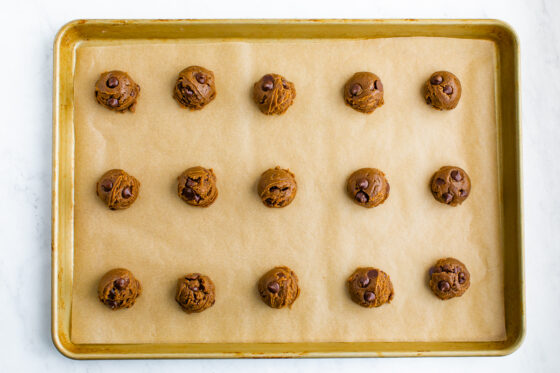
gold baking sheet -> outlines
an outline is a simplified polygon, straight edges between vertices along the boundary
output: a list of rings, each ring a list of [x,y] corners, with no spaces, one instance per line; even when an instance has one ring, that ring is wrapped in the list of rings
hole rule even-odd
[[[483,40],[415,37],[362,40],[310,39],[282,40],[221,40],[207,39],[111,41],[90,42],[77,48],[74,80],[75,179],[74,256],[70,341],[74,344],[116,344],[255,343],[376,342],[476,342],[505,341],[507,337],[504,291],[504,249],[500,178],[500,129],[496,112],[497,47],[493,41]],[[378,309],[362,309],[351,302],[344,286],[346,277],[359,265],[375,265],[390,274],[397,293],[393,302]],[[143,88],[136,113],[121,115],[107,111],[94,102],[92,87],[100,72],[112,69],[126,70]],[[218,94],[215,101],[199,113],[181,109],[170,95],[179,70],[194,63],[215,71]],[[95,289],[98,279],[109,267],[128,267],[144,284],[144,293],[131,310],[109,312],[96,298]],[[426,271],[436,258],[453,255],[466,263],[472,275],[471,289],[461,298],[441,303],[426,286]],[[281,264],[290,266],[299,275],[302,294],[291,310],[271,310],[259,300],[255,288],[258,277],[269,268]],[[298,95],[294,104],[283,117],[265,117],[251,101],[251,84],[266,72],[279,72],[295,83]],[[344,181],[354,169],[367,166],[382,168],[391,184],[391,196],[383,206],[370,210],[354,205],[344,193]],[[187,207],[176,195],[176,178],[183,169],[198,164],[215,169],[221,196],[208,210]],[[210,274],[217,286],[216,306],[198,315],[185,315],[173,301],[175,278],[191,270]],[[142,181],[140,197],[129,210],[109,212],[95,196],[95,182],[106,169],[123,168]],[[370,116],[357,113],[343,104],[340,88],[352,73],[363,69],[380,75],[385,87],[385,105]],[[465,167],[473,182],[472,195],[460,208],[451,208],[436,203],[426,186],[433,171],[446,163]],[[255,192],[256,181],[262,171],[277,164],[295,172],[299,187],[297,199],[286,209],[265,209]],[[439,113],[424,104],[420,93],[423,81],[438,68],[452,71],[460,77],[464,92],[457,110]]]

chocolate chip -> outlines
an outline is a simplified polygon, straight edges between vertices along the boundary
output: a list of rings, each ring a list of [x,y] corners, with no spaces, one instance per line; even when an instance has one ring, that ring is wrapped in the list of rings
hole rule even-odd
[[[117,302],[115,301],[108,301],[107,304],[111,309],[115,309],[117,306]]]
[[[280,288],[278,283],[275,281],[268,283],[267,288],[269,292],[274,294],[279,292]]]
[[[195,202],[199,203],[198,202],[200,201],[201,197],[199,195],[195,194],[194,198]]]
[[[445,184],[445,180],[441,178],[437,178],[435,181],[436,184],[441,186],[441,185]]]
[[[189,280],[194,280],[198,279],[200,275],[196,273],[189,275],[185,278]]]
[[[196,286],[190,286],[189,289],[195,292],[199,290],[200,289]]]
[[[450,85],[446,85],[445,87],[444,85],[443,91],[445,94],[450,95],[453,93],[453,89]]]
[[[366,189],[369,185],[369,183],[367,179],[363,178],[358,180],[357,181],[356,185],[361,189]]]
[[[204,74],[200,73],[197,73],[195,76],[196,80],[201,84],[204,84],[206,82],[206,78]]]
[[[383,85],[382,85],[381,81],[377,80],[374,83],[374,88],[377,90],[381,90],[383,89]]]
[[[426,98],[426,103],[429,104],[433,103],[432,102],[431,98],[429,97]]]
[[[355,197],[356,201],[360,203],[367,203],[369,199],[368,195],[365,193],[360,191],[360,192],[357,193]]]
[[[368,286],[370,282],[369,278],[367,277],[360,277],[358,280],[360,287],[364,288]]]
[[[132,196],[131,187],[125,187],[122,191],[122,197],[126,199],[130,198]]]
[[[372,270],[370,270],[367,272],[367,276],[372,279],[375,279],[378,275],[378,271],[374,269]]]
[[[129,284],[129,280],[126,278],[120,278],[114,281],[114,285],[118,290],[122,290]]]
[[[430,83],[433,85],[438,85],[442,83],[443,81],[443,77],[439,75],[435,75],[430,79]]]
[[[466,277],[465,273],[461,272],[458,275],[458,280],[460,284],[462,284],[466,281]]]
[[[466,197],[468,195],[468,191],[466,190],[461,189],[460,192],[461,197]]]
[[[112,288],[109,293],[108,295],[109,299],[114,299],[116,295],[116,294],[113,288]]]
[[[453,195],[450,193],[444,193],[442,196],[444,200],[444,202],[448,204],[449,203],[453,200]]]
[[[186,186],[191,187],[195,186],[196,184],[196,183],[193,179],[189,178],[187,178],[186,185]]]
[[[106,179],[102,181],[101,185],[102,189],[106,192],[108,192],[113,188],[113,184],[111,180],[107,179]]]
[[[107,100],[107,104],[111,107],[117,107],[119,103],[117,99],[115,98],[111,98]]]
[[[456,181],[461,181],[463,178],[459,171],[457,170],[453,170],[451,173],[451,177]]]
[[[186,95],[191,96],[194,94],[193,90],[189,87],[188,86],[186,87],[185,88]]]
[[[274,78],[270,75],[265,75],[262,79],[262,83],[261,87],[263,91],[269,91],[273,89],[274,87]]]
[[[187,187],[182,191],[182,195],[189,200],[191,200],[195,199],[196,194],[192,188],[188,187]]]
[[[107,87],[112,88],[114,88],[118,86],[119,84],[119,80],[115,77],[110,77],[107,81],[106,83]]]
[[[440,281],[438,284],[438,289],[443,292],[445,292],[449,291],[451,287],[450,286],[449,282],[445,281]]]
[[[279,190],[280,190],[280,188],[276,186],[273,186],[269,188],[269,191],[272,192]]]
[[[364,300],[367,302],[373,302],[375,299],[375,294],[373,292],[369,292],[369,291],[364,293]]]
[[[288,82],[282,81],[283,88],[285,89],[289,89],[289,87],[287,83]]]
[[[266,204],[270,206],[272,206],[274,202],[275,201],[271,198],[267,198],[265,201]]]
[[[431,267],[429,270],[429,272],[430,278],[435,272],[436,274],[437,270],[435,267]]]
[[[361,84],[355,83],[350,87],[350,89],[349,91],[352,96],[356,96],[360,94],[361,94],[362,90]]]

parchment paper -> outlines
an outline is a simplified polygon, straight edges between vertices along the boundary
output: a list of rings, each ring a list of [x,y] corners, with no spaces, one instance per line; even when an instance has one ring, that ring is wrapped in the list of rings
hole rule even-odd
[[[497,134],[494,81],[495,51],[492,42],[441,38],[392,38],[372,40],[313,40],[236,42],[216,41],[143,41],[132,44],[84,45],[77,49],[75,86],[76,170],[75,199],[75,257],[71,340],[76,343],[365,341],[492,341],[505,339],[502,250],[499,205]],[[393,302],[376,309],[361,308],[350,300],[344,282],[357,266],[372,265],[389,273],[397,293]],[[178,71],[195,63],[215,71],[218,97],[202,111],[194,112],[180,108],[171,95]],[[142,88],[136,113],[117,114],[99,106],[94,99],[94,84],[101,72],[114,69],[127,71]],[[128,267],[141,281],[145,291],[132,309],[113,312],[98,301],[95,288],[101,276],[112,267]],[[298,274],[302,293],[292,309],[274,310],[261,303],[256,290],[257,279],[275,265],[288,265]],[[463,297],[444,302],[435,297],[427,286],[427,270],[439,257],[454,256],[465,263],[471,273],[471,287]],[[297,94],[294,105],[282,116],[264,116],[251,100],[252,83],[268,72],[278,72],[296,84]],[[366,209],[354,204],[344,192],[348,174],[361,167],[375,167],[385,171],[391,186],[390,198],[378,208]],[[210,208],[192,208],[176,196],[176,178],[185,168],[198,165],[214,168],[218,178],[219,198]],[[110,168],[122,168],[142,181],[140,196],[131,209],[110,212],[95,194],[96,180]],[[381,77],[385,90],[385,105],[370,115],[360,114],[344,104],[341,90],[346,80],[356,71],[372,71]],[[210,276],[217,286],[216,305],[201,314],[186,315],[173,300],[177,277],[189,272],[201,272]],[[294,171],[299,187],[297,198],[285,209],[268,209],[261,203],[255,185],[263,170],[278,165]],[[461,207],[451,208],[435,201],[428,186],[431,175],[442,165],[462,166],[472,178],[472,194]],[[449,112],[434,111],[422,101],[422,85],[432,72],[441,69],[452,71],[459,77],[464,90],[458,108]]]

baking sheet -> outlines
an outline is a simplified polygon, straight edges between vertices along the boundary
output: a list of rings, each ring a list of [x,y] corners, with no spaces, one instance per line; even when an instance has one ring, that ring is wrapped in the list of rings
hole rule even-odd
[[[163,42],[158,41],[78,47],[76,59],[75,94],[76,161],[75,210],[75,258],[71,337],[74,343],[405,341],[492,341],[505,339],[502,244],[500,233],[497,137],[494,82],[495,50],[491,41],[437,38],[396,38],[368,40],[319,40],[223,42],[207,40]],[[397,293],[392,303],[376,309],[364,309],[351,302],[344,283],[356,266],[373,265],[389,273]],[[136,113],[117,114],[97,105],[92,90],[100,72],[113,69],[126,70],[142,88]],[[178,71],[195,63],[215,71],[217,99],[202,111],[193,112],[180,108],[171,95]],[[145,291],[132,309],[112,312],[97,301],[95,289],[100,276],[113,267],[128,267],[142,282]],[[272,310],[260,302],[255,285],[262,273],[276,265],[288,265],[298,274],[302,293],[291,310]],[[471,273],[471,287],[463,297],[442,303],[427,288],[427,270],[436,259],[451,255],[465,262]],[[251,100],[252,83],[268,72],[278,72],[296,84],[296,101],[284,116],[264,117]],[[384,205],[370,210],[357,206],[345,195],[345,180],[354,169],[370,166],[384,170],[391,185],[391,195]],[[185,168],[196,165],[214,168],[218,178],[219,198],[209,209],[191,208],[176,196],[176,178]],[[109,168],[123,168],[142,182],[140,197],[128,211],[109,211],[95,195],[96,180]],[[372,71],[381,77],[385,91],[385,105],[370,116],[355,112],[343,103],[341,88],[355,71]],[[173,301],[177,277],[193,271],[209,274],[217,286],[216,305],[201,314],[187,315]],[[291,168],[298,182],[298,196],[287,209],[267,209],[256,195],[256,180],[265,169],[277,165]],[[435,202],[427,185],[434,170],[448,164],[461,166],[469,173],[474,187],[468,200],[456,209]],[[461,80],[463,92],[459,106],[451,112],[437,112],[423,103],[421,86],[433,70],[452,70]]]

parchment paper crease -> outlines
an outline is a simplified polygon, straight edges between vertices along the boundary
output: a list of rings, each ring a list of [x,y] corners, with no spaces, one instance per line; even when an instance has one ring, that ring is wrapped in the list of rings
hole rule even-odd
[[[84,45],[78,48],[75,76],[76,174],[75,192],[75,259],[71,340],[76,343],[349,341],[489,341],[505,339],[502,250],[499,205],[497,134],[494,81],[495,47],[490,41],[435,38],[394,38],[373,40],[213,41],[147,41],[130,44]],[[345,280],[358,265],[382,268],[391,276],[396,292],[394,301],[377,309],[365,309],[353,304],[346,291]],[[136,113],[117,114],[99,106],[94,99],[94,84],[101,72],[114,69],[127,71],[142,88]],[[202,111],[194,112],[180,108],[171,95],[178,72],[189,65],[201,65],[215,72],[218,97]],[[142,281],[144,292],[132,309],[112,312],[98,301],[95,290],[100,276],[113,267],[127,267]],[[273,310],[261,303],[256,291],[257,279],[275,265],[288,265],[300,276],[301,295],[291,310]],[[427,270],[439,257],[453,256],[463,261],[471,272],[471,287],[463,297],[442,303],[427,287]],[[265,73],[278,72],[296,84],[297,94],[294,104],[284,116],[263,116],[251,99],[251,85]],[[357,206],[345,195],[345,182],[350,173],[361,167],[375,167],[385,171],[391,186],[390,198],[381,206],[370,210]],[[126,211],[109,211],[95,195],[95,182],[106,170],[121,167],[143,183],[138,200]],[[189,207],[176,196],[176,178],[185,168],[198,165],[213,168],[218,177],[219,198],[207,209]],[[188,271],[208,274],[217,285],[216,305],[201,314],[187,315],[174,302],[175,279]],[[370,115],[359,114],[343,103],[341,88],[355,71],[372,71],[381,77],[385,91],[385,105]],[[294,171],[300,189],[294,202],[285,209],[266,209],[256,194],[256,181],[263,170],[278,165]],[[459,165],[469,173],[473,186],[469,199],[461,207],[451,208],[433,200],[428,185],[432,173],[442,165]],[[441,113],[424,104],[421,86],[433,71],[450,70],[459,77],[464,90],[457,109]]]

